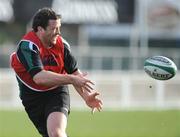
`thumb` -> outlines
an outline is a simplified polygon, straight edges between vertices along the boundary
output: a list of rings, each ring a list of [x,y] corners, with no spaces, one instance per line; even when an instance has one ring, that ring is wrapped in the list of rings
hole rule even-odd
[[[94,94],[93,92],[93,97],[95,97],[101,94],[97,93],[99,92],[95,92]]]
[[[88,73],[87,72],[83,72],[82,75],[84,77],[88,75]]]

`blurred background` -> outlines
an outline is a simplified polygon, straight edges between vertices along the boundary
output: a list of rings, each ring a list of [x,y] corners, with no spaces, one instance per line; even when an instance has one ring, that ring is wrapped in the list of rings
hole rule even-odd
[[[180,68],[180,4],[179,0],[91,0],[0,0],[0,110],[23,109],[18,95],[19,93],[14,73],[9,66],[9,57],[12,52],[16,50],[17,45],[23,34],[30,30],[32,17],[39,8],[46,7],[52,7],[58,13],[62,15],[62,35],[70,43],[73,54],[77,57],[80,69],[89,73],[89,75],[96,83],[95,88],[101,93],[101,97],[104,103],[104,110],[122,111],[123,110],[179,110],[180,106],[180,76],[178,72],[176,76],[170,80],[166,81],[157,81],[146,75],[143,69],[144,60],[151,56],[158,55],[166,56],[174,61],[178,69]],[[71,86],[71,105],[73,109],[81,110],[87,110],[86,106]],[[174,137],[180,136],[180,133],[178,132]],[[172,133],[170,136],[173,137]]]

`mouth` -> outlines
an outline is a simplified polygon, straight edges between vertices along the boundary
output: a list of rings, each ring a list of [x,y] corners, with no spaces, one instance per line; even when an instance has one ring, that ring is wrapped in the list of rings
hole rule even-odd
[[[56,39],[57,37],[57,35],[53,35],[52,34],[51,39]]]
[[[55,44],[58,36],[57,34],[55,37],[54,35],[51,39],[51,41],[54,45]]]

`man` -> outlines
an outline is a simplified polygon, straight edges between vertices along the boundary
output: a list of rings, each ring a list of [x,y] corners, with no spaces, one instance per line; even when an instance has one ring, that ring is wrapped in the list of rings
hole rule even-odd
[[[11,65],[15,72],[19,86],[20,92],[20,97],[27,113],[29,117],[39,132],[43,137],[67,137],[65,132],[67,124],[67,117],[70,110],[69,92],[68,91],[67,84],[72,84],[84,100],[89,107],[94,111],[95,109],[102,110],[102,101],[97,98],[98,93],[92,89],[93,82],[86,78],[86,74],[80,72],[77,66],[77,63],[74,57],[72,56],[69,45],[63,39],[60,35],[61,20],[61,16],[56,14],[52,9],[48,8],[43,8],[38,11],[33,18],[33,22],[32,26],[33,30],[24,35],[22,39],[18,45],[17,51],[11,55]]]

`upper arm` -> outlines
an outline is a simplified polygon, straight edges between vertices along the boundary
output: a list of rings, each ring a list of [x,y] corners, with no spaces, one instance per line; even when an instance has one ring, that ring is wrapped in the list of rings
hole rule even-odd
[[[37,46],[31,42],[29,41],[21,41],[19,44],[19,49],[18,47],[17,54],[18,58],[22,64],[23,64],[26,69],[30,74],[32,77],[36,74],[42,70],[42,63],[39,55],[39,51]]]

